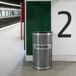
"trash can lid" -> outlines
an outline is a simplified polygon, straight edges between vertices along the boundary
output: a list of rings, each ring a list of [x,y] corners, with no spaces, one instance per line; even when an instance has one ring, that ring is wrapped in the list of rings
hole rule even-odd
[[[37,31],[33,32],[33,35],[52,35],[52,32],[50,31]]]
[[[53,33],[50,31],[35,31],[32,33]]]

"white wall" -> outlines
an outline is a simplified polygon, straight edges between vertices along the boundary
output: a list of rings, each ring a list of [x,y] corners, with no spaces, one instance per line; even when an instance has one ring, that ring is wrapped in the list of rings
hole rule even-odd
[[[64,61],[76,61],[76,31],[75,33],[76,29],[76,1],[74,0],[68,0],[64,1],[66,0],[60,0],[62,1],[58,1],[52,8],[52,24],[53,38],[53,52],[54,58],[55,60]],[[72,20],[69,26],[65,31],[64,34],[71,34],[72,35],[71,38],[58,38],[58,34],[60,31],[65,25],[68,19],[69,18],[65,15],[58,15],[59,10],[60,11],[66,11],[70,12],[72,16]]]
[[[76,31],[75,33],[76,29],[76,1],[74,0],[47,0],[52,2],[52,25],[53,39],[53,60],[56,61],[76,61]],[[71,38],[58,38],[58,34],[63,27],[64,27],[66,23],[68,18],[67,15],[58,15],[59,10],[60,11],[66,11],[70,12],[72,16],[72,20],[69,26],[65,31],[64,34],[71,34]],[[26,58],[28,59],[26,60],[30,60],[31,59],[32,60],[31,56]],[[35,1],[42,1],[40,0],[32,0]],[[31,0],[26,0],[29,1],[33,1]],[[43,1],[45,0],[41,0]]]

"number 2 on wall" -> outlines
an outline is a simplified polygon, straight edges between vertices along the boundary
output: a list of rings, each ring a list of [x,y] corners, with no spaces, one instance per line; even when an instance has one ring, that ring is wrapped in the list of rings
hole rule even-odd
[[[60,32],[59,31],[58,37],[69,38],[71,37],[71,34],[63,34],[63,33],[67,28],[70,24],[71,22],[71,18],[72,20],[71,14],[67,11],[60,11],[59,10],[58,15],[64,14],[68,16],[68,21],[67,22]]]

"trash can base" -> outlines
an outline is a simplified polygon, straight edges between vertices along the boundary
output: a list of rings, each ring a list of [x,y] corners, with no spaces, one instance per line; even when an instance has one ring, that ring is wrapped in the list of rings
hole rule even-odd
[[[47,70],[51,68],[53,67],[51,66],[45,67],[41,68],[41,67],[34,66],[35,69],[40,70]]]

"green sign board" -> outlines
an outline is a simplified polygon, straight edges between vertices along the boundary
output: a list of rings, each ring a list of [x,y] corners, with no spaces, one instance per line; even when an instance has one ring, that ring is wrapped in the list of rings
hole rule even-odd
[[[32,33],[36,31],[51,31],[51,1],[26,1],[26,47],[27,55],[32,55]]]

